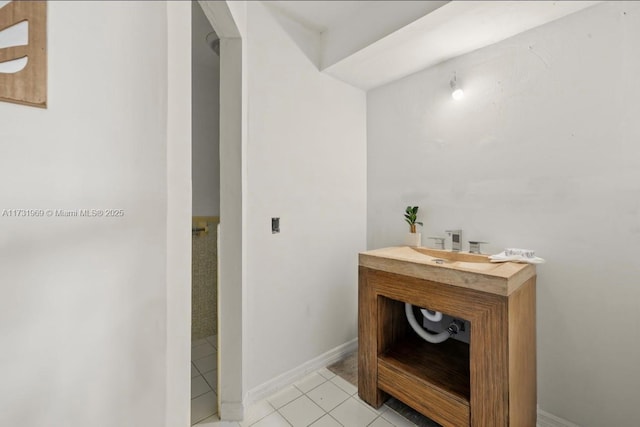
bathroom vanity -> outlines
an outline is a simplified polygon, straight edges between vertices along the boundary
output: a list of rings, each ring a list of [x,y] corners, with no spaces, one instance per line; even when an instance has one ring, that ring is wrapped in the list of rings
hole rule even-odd
[[[536,271],[534,265],[513,263],[493,263],[484,255],[409,247],[393,247],[359,253],[358,374],[358,393],[361,399],[377,409],[391,395],[445,427],[471,426],[476,427],[532,427],[536,425],[536,317],[535,294]],[[431,344],[418,337],[407,322],[404,302],[470,321],[470,344],[451,339],[439,344]]]

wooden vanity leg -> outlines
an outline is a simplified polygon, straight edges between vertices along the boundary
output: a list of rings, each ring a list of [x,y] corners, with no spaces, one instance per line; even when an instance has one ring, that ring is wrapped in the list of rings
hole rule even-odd
[[[471,392],[470,405],[471,427],[508,427],[508,399],[509,395],[508,386],[507,321],[506,301],[496,296],[489,296],[484,312],[476,316],[471,326],[470,365],[470,382]]]
[[[359,301],[358,320],[358,394],[361,399],[376,408],[382,405],[384,397],[383,392],[377,389],[377,349],[378,345],[377,341],[378,333],[377,304],[375,290],[367,281],[367,268],[363,267],[359,267],[359,276],[358,297]]]
[[[532,277],[515,292],[510,295],[508,307],[509,315],[509,427],[515,427],[535,426],[537,417],[536,352],[536,278]]]

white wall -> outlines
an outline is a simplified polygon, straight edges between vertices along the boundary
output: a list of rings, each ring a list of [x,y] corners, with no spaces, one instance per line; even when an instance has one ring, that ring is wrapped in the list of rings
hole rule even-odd
[[[365,93],[320,73],[278,24],[260,2],[247,2],[248,100],[249,104],[247,156],[246,261],[246,301],[245,332],[246,382],[250,390],[356,337],[357,298],[357,253],[366,247],[366,178]],[[271,234],[271,217],[281,217],[281,234]]]
[[[405,205],[420,205],[424,236],[442,236],[445,229],[462,227],[465,241],[472,238],[489,241],[488,252],[496,252],[505,247],[533,248],[549,262],[538,267],[538,400],[542,409],[584,426],[640,426],[640,413],[637,407],[637,388],[640,383],[640,340],[637,329],[640,324],[640,263],[636,260],[640,239],[640,113],[638,76],[640,71],[640,5],[628,2],[608,2],[427,70],[368,93],[368,247],[373,248],[400,243],[407,227],[401,218]],[[455,70],[467,94],[463,103],[451,100],[448,83]]]
[[[246,48],[244,41],[246,37],[246,2],[198,1],[221,39],[220,60],[220,158],[225,160],[220,164],[220,212],[221,220],[218,238],[219,248],[218,317],[219,321],[218,350],[218,390],[220,415],[223,420],[242,419],[244,411],[243,404],[246,387],[246,376],[244,372],[246,354],[244,350],[246,338],[244,319],[246,303],[244,299],[246,284],[245,239],[246,195],[246,156],[248,95],[247,91]]]
[[[167,14],[167,82],[167,214],[166,218],[167,240],[167,250],[166,261],[167,283],[166,301],[167,311],[166,322],[167,326],[166,365],[167,379],[165,389],[165,427],[177,427],[188,426],[190,422],[191,320],[191,254],[192,240],[190,231],[192,210],[191,167],[191,121],[191,6],[189,2],[166,2]]]
[[[88,425],[121,426],[164,425],[166,376],[166,186],[167,30],[167,6],[160,2],[52,2],[48,3],[49,108],[44,110],[0,102],[0,191],[1,209],[35,208],[48,209],[124,209],[125,217],[77,218],[49,217],[42,218],[0,217],[0,335],[3,341],[0,356],[0,426],[72,427]]]
[[[219,57],[209,48],[205,42],[206,35],[213,30],[210,24],[198,3],[193,1],[192,6],[193,15],[192,60],[193,71],[192,88],[192,142],[193,146],[192,155],[193,216],[220,216],[220,177],[219,136],[219,86],[220,80]]]

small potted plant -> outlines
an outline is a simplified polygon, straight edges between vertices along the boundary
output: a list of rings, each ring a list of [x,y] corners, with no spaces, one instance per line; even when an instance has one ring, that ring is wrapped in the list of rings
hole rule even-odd
[[[416,224],[422,226],[424,223],[417,221],[417,214],[419,207],[417,206],[407,206],[404,217],[406,222],[410,225],[410,232],[407,237],[406,243],[410,246],[417,247],[421,246],[421,233],[416,233]]]

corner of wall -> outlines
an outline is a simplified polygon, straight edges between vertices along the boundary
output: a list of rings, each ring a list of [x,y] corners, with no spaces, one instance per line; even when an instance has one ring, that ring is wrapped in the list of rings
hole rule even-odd
[[[167,110],[167,239],[166,265],[167,283],[166,308],[167,312],[166,327],[166,389],[165,422],[166,427],[189,426],[190,403],[190,380],[191,266],[191,240],[189,234],[184,231],[190,227],[192,202],[191,197],[191,4],[187,2],[167,2],[168,47],[167,56],[168,77]]]

